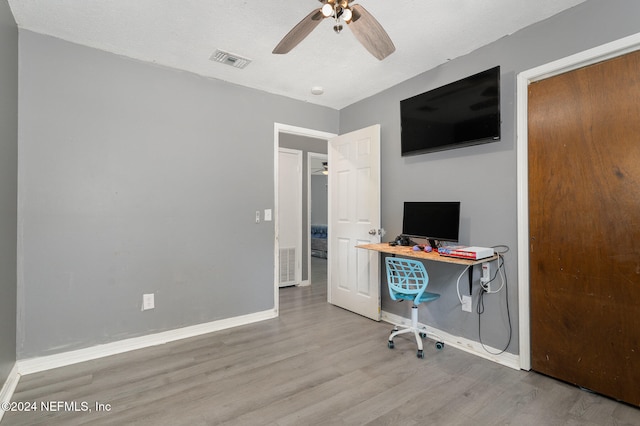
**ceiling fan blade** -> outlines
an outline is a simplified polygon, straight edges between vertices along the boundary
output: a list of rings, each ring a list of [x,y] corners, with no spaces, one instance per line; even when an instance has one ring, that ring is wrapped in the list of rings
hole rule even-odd
[[[375,18],[362,6],[358,4],[351,7],[354,15],[348,24],[357,39],[370,53],[378,59],[382,60],[395,51],[395,46],[387,33]]]
[[[320,8],[313,11],[298,23],[280,42],[274,49],[272,53],[275,54],[285,54],[292,50],[296,46],[314,30],[315,28],[324,18]]]

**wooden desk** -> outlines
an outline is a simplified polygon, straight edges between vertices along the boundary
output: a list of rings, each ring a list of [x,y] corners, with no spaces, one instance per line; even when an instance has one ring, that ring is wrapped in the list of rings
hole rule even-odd
[[[376,244],[366,244],[355,246],[358,248],[375,251],[388,254],[395,256],[401,256],[445,263],[451,263],[469,267],[469,294],[472,294],[473,270],[473,265],[480,264],[498,259],[497,253],[490,257],[478,260],[473,260],[442,256],[436,252],[433,251],[428,253],[423,250],[418,251],[414,251],[411,246],[391,246],[387,243],[378,243]]]

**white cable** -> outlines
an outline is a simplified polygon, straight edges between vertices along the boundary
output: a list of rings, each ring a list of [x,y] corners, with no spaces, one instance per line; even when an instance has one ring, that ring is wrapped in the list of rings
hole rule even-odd
[[[484,291],[488,294],[494,294],[500,292],[504,287],[506,282],[506,278],[504,274],[504,258],[501,256],[509,250],[508,246],[495,246],[494,249],[498,247],[504,247],[507,249],[502,252],[498,252],[498,259],[495,260],[498,262],[498,273],[501,279],[501,283],[500,287],[496,290],[488,291],[484,283],[481,282],[480,284]],[[457,280],[456,288],[458,297],[460,303],[463,304],[462,297],[460,291],[460,280],[465,273],[469,269],[470,265],[468,265],[461,273]],[[493,281],[492,279],[489,283]]]
[[[489,291],[488,292],[487,288],[484,283],[480,283],[486,293],[489,294],[493,294],[497,293],[501,291],[505,284],[505,278],[503,268],[503,264],[500,263],[500,260],[504,261],[501,256],[503,255],[499,254],[498,253],[499,258],[497,259],[498,263],[498,275],[500,276],[501,280],[501,285],[497,290]]]
[[[460,285],[460,280],[464,273],[469,269],[470,265],[468,265],[462,272],[458,278],[457,281],[457,286],[456,284],[458,298],[460,302],[460,304],[463,304],[462,297],[460,292],[459,283]]]

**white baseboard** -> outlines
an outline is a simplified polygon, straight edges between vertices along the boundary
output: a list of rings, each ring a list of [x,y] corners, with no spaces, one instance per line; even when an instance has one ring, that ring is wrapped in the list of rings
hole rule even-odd
[[[519,356],[510,353],[504,352],[498,355],[492,354],[486,351],[480,343],[468,339],[453,335],[426,325],[419,323],[420,326],[424,326],[428,332],[434,333],[441,337],[445,344],[483,358],[520,371],[520,361]],[[410,325],[411,320],[382,310],[381,319],[386,322],[396,325]],[[497,354],[500,350],[484,345],[488,350]]]
[[[200,335],[274,318],[278,316],[274,309],[196,325],[154,334],[137,337],[77,350],[47,356],[17,360],[17,374],[25,375],[91,360],[126,352],[139,349],[163,344],[182,339],[193,337]]]
[[[11,400],[20,378],[18,371],[17,364],[15,364],[8,376],[4,384],[0,390],[0,422],[5,412],[5,410],[1,408],[5,403],[9,403]]]

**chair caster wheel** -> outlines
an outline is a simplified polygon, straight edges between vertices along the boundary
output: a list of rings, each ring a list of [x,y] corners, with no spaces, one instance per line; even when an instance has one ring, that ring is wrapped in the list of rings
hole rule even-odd
[[[444,342],[441,342],[439,341],[435,343],[435,345],[436,349],[441,350],[442,350],[444,346]]]
[[[427,334],[423,332],[420,332],[419,334],[421,338],[426,338],[427,336]]]
[[[423,350],[418,350],[417,353],[417,358],[424,359],[424,354]]]
[[[394,349],[394,342],[392,341],[388,341],[388,348],[390,349]]]

